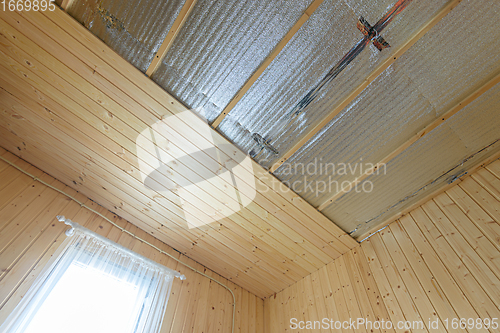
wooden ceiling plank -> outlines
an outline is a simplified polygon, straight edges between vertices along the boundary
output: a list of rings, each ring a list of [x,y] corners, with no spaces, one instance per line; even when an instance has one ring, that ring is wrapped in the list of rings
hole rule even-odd
[[[346,107],[372,82],[390,66],[421,38],[444,17],[463,0],[450,0],[437,14],[421,27],[417,33],[416,33],[400,47],[396,50],[392,56],[387,59],[380,65],[357,87],[341,102],[336,106],[332,110],[323,120],[312,129],[288,151],[283,156],[283,157],[270,168],[270,172],[274,172],[287,160],[332,120]]]
[[[30,87],[28,90],[32,90]],[[46,99],[46,98],[45,97],[45,99]],[[42,111],[43,113],[43,110]],[[95,135],[95,134],[94,133],[94,135]]]
[[[278,224],[273,226],[266,226],[260,227],[264,230],[273,230],[277,228],[282,230],[288,231],[293,234],[297,237],[301,238],[300,234],[291,229],[288,225],[284,224]],[[316,247],[313,247],[311,243],[305,242],[302,240],[298,242],[301,244],[299,247],[305,248],[307,247],[309,251],[315,251]],[[315,256],[307,255],[303,258],[305,258],[312,263],[316,260]],[[127,148],[129,151],[133,151],[133,145]],[[289,242],[282,237],[282,242],[288,243]],[[205,199],[210,200],[211,199],[209,195]],[[317,250],[316,254],[322,255]],[[318,261],[315,265],[321,265]],[[295,244],[297,244],[297,240],[294,240]],[[70,89],[67,85],[66,90]],[[31,61],[34,63],[37,61],[33,60]],[[326,259],[323,259],[324,263]],[[48,75],[47,73],[44,75]],[[107,119],[103,119],[104,121]],[[75,95],[77,94],[72,94]]]
[[[178,242],[178,237],[171,233],[169,237],[163,234],[159,237],[158,233],[146,223],[125,211],[120,211],[120,216],[122,216],[144,230],[158,237],[163,241],[172,243],[176,249],[196,260],[207,262],[206,266],[212,267],[222,272],[226,272],[226,276],[234,279],[241,276],[240,282],[244,282],[245,286],[254,289],[261,286],[266,292],[267,297],[270,291],[284,284],[274,285],[280,281],[268,281],[269,285],[264,285],[250,277],[253,275],[258,278],[262,274],[266,275],[264,271],[255,272],[255,274],[249,274],[248,266],[241,265],[243,261],[237,261],[236,258],[229,256],[227,251],[224,252],[220,247],[215,248],[205,244],[206,238],[199,239],[193,247],[188,247]],[[43,151],[38,155],[30,153],[24,154],[24,158],[34,161],[42,166],[52,174],[66,183],[71,183],[72,177],[68,176],[60,171],[60,166],[50,166],[44,161],[47,154],[53,154],[52,150],[50,151]],[[105,198],[90,192],[85,188],[80,188],[79,191],[88,197],[98,198],[99,202],[101,202],[109,209],[113,209],[114,205]],[[10,143],[7,140],[3,141],[10,133],[0,124],[0,133],[3,132],[2,137],[2,145]],[[17,142],[12,148],[19,146],[20,142]],[[217,261],[212,260],[215,255]],[[226,264],[231,263],[227,265],[221,266],[221,264]],[[239,269],[235,264],[239,265]]]
[[[279,196],[280,198],[282,197],[280,196]],[[330,222],[329,222],[330,224],[332,223]],[[310,208],[312,208],[311,206]],[[276,193],[276,192],[275,191],[275,193]],[[280,195],[280,194],[279,193],[279,195]],[[310,212],[309,213],[310,215]],[[307,221],[306,220],[306,222],[307,222]],[[345,234],[344,233],[344,235],[345,235]]]
[[[245,83],[242,88],[241,88],[211,125],[215,130],[234,107],[241,99],[275,58],[310,17],[323,2],[325,0],[314,0],[295,24],[288,32],[261,64],[259,67]]]
[[[319,231],[321,232],[318,232],[316,233],[322,236],[325,235],[324,231]],[[333,226],[331,222],[327,222],[332,226]],[[334,227],[336,227],[335,225]]]
[[[61,3],[61,8],[65,11],[67,11],[69,7],[70,7],[75,0],[63,0],[62,5]]]
[[[197,1],[198,0],[186,0],[182,8],[172,26],[160,47],[156,53],[151,63],[146,72],[147,77],[151,77],[155,73],[161,64],[166,55],[173,43],[177,35],[180,31],[185,22],[189,16]]]
[[[452,107],[441,116],[438,117],[403,143],[369,169],[365,171],[362,175],[358,177],[342,190],[336,193],[318,206],[318,210],[322,211],[336,200],[349,191],[349,187],[355,186],[374,173],[379,169],[397,156],[413,144],[428,134],[434,129],[445,122],[454,115],[478,98],[494,86],[500,82],[500,72],[499,72],[491,78],[477,89]]]
[[[259,246],[257,247],[263,248],[263,245],[261,244],[256,244],[256,246]],[[257,230],[253,230],[254,235],[257,232],[259,232],[259,230],[255,231]],[[96,161],[96,157],[94,155],[94,161]],[[121,191],[125,191],[127,189],[124,189]],[[28,91],[33,89],[29,88]],[[279,255],[277,255],[275,256],[279,257]],[[273,245],[275,242],[274,240]],[[58,111],[56,110],[55,110],[53,111]],[[44,99],[46,99],[45,97]],[[83,161],[82,163],[84,163]],[[249,237],[251,237],[250,235]],[[272,241],[271,239],[270,241]],[[286,268],[285,269],[286,271]]]
[[[58,110],[53,109],[54,114],[52,115],[48,114],[49,120],[45,121],[39,118],[36,113],[30,116],[29,114],[22,113],[22,107],[17,107],[17,115],[26,118],[22,120],[28,122],[32,119],[36,120],[36,124],[40,126],[41,125],[43,126],[45,122],[50,123],[51,120],[53,125],[62,122],[55,117],[58,112]],[[105,186],[108,191],[110,190],[113,185],[108,183],[108,179],[113,178],[111,174],[110,176],[103,175],[105,176],[99,178],[95,183],[99,185],[97,185],[98,190],[101,186]],[[90,155],[92,153],[87,153],[85,147],[75,147],[76,154],[81,151],[81,152],[91,156],[93,164],[98,164],[99,160],[96,155]],[[59,144],[56,142],[63,142],[67,145],[71,139],[70,135],[63,138],[59,138],[55,143],[46,143],[46,146],[55,148]],[[47,133],[62,133],[66,131],[59,126],[58,126],[56,130],[50,128],[46,129],[47,135],[50,135]],[[92,171],[90,166],[85,169],[85,179],[88,179],[89,176],[92,176]],[[289,266],[287,267],[280,267],[282,270],[278,275],[282,275],[285,270],[289,269],[294,270]],[[253,249],[257,246],[260,248],[265,248],[257,242],[257,244],[251,245],[250,248]],[[65,163],[70,163],[70,158],[65,157],[60,159],[68,162]],[[81,161],[76,163],[76,165],[85,165],[85,161]],[[200,239],[199,238],[204,235],[198,232],[197,233],[196,239]],[[270,263],[278,267],[279,267],[279,262],[274,262]],[[79,131],[76,129],[68,129],[68,132],[74,133],[70,131]],[[280,260],[280,256],[278,254],[274,259]],[[148,220],[143,216],[138,218],[144,220]],[[4,104],[4,102],[0,100],[0,105]],[[197,240],[194,239],[189,241],[190,243]],[[156,222],[157,225],[160,226],[160,222]],[[140,195],[136,194],[134,196],[140,197]],[[128,192],[122,189],[121,192]],[[165,221],[165,219],[160,219],[160,221]],[[302,274],[306,274],[308,272],[302,272]],[[114,204],[120,208],[120,205]],[[16,132],[17,133],[20,129],[17,129]],[[251,238],[250,234],[247,238]],[[135,206],[132,204],[128,206]],[[58,120],[55,123],[54,120]],[[183,226],[179,226],[180,229]],[[150,206],[146,208],[151,208]],[[43,109],[43,107],[40,108]]]
[[[56,11],[49,13],[42,13],[52,19],[60,28],[53,29],[47,20],[39,23],[35,20],[31,22],[42,28],[54,38],[60,35],[61,30],[69,32],[76,38],[90,49],[97,50],[96,54],[104,60],[109,66],[99,66],[99,71],[105,73],[107,77],[114,78],[112,82],[122,82],[122,87],[129,87],[133,83],[126,78],[132,76],[137,86],[130,87],[130,92],[140,96],[140,101],[146,103],[146,109],[153,113],[160,110],[160,116],[166,112],[180,112],[186,109],[181,104],[156,85],[147,80],[142,76],[137,76],[137,70],[128,63],[105,47],[101,41],[96,38],[87,30],[79,25],[75,25],[73,21],[68,19],[66,15],[61,12]],[[309,217],[318,222],[323,229],[339,238],[338,245],[344,244],[349,248],[357,246],[356,242],[338,227],[299,197],[274,186],[279,182],[275,177],[271,177],[256,163],[252,160],[252,170],[248,172],[254,172],[258,182],[263,184],[273,192],[275,192],[289,203],[288,207],[292,209],[298,208],[299,216],[306,216],[304,224],[312,228],[317,227],[310,224]],[[76,49],[78,55],[84,54],[89,50],[80,48],[78,43],[69,46],[69,49]],[[200,131],[198,127],[207,125],[193,122],[186,124],[196,132]],[[229,142],[215,131],[212,135],[229,144]],[[108,67],[114,69],[124,76],[117,77],[113,71],[109,71]],[[227,155],[244,153],[236,149],[232,152]],[[63,44],[68,41],[73,41],[72,38],[59,40]],[[40,13],[33,13],[34,17]],[[166,103],[161,105],[159,101]],[[94,64],[95,60],[88,65]],[[37,20],[42,19],[37,16]]]

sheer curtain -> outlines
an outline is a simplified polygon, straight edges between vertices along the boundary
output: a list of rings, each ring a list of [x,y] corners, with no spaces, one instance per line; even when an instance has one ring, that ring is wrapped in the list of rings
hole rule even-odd
[[[94,332],[149,333],[159,332],[170,293],[174,277],[185,278],[179,273],[169,269],[137,254],[63,217],[58,217],[73,228],[66,231],[67,238],[59,248],[56,254],[33,284],[21,301],[0,328],[0,332],[19,333],[43,332],[60,333]]]

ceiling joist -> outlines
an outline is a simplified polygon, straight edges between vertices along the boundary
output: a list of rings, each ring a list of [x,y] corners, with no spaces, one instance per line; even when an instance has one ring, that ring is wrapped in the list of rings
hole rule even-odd
[[[211,125],[213,128],[217,128],[219,125],[255,82],[274,59],[308,19],[323,2],[325,0],[315,0],[306,10],[300,18],[264,61],[233,98]]]
[[[433,130],[478,98],[483,94],[500,82],[500,73],[498,73],[472,93],[459,102],[441,116],[437,118],[402,144],[377,163],[371,168],[367,170],[360,176],[354,180],[346,187],[329,198],[318,207],[318,210],[322,211],[331,204],[352,188],[377,171],[382,166],[390,161],[413,144],[428,134]]]
[[[156,72],[166,55],[177,35],[181,29],[195,5],[197,0],[186,0],[180,12],[163,42],[152,61],[146,72],[146,76],[150,77]]]
[[[406,42],[390,57],[380,65],[356,88],[339,104],[318,124],[311,130],[298,142],[289,150],[283,155],[281,159],[270,168],[270,172],[274,172],[286,161],[333,119],[346,107],[372,82],[390,66],[421,38],[444,17],[463,0],[450,0],[436,15],[423,25],[421,29]]]

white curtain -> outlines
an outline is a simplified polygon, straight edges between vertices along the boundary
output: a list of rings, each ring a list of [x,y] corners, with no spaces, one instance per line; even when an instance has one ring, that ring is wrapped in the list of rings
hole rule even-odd
[[[60,220],[73,227],[65,233],[69,236],[58,249],[57,254],[46,267],[14,310],[0,328],[0,332],[17,333],[38,333],[42,332],[61,333],[97,332],[108,333],[152,333],[159,332],[170,293],[174,277],[185,278],[179,273],[171,270],[133,252],[62,217]]]

